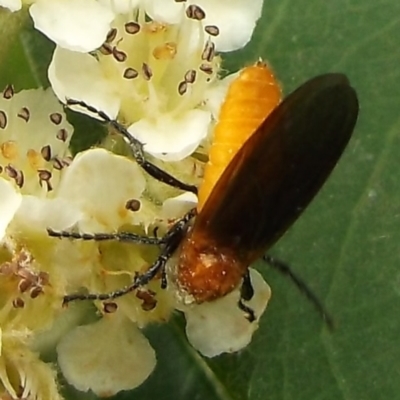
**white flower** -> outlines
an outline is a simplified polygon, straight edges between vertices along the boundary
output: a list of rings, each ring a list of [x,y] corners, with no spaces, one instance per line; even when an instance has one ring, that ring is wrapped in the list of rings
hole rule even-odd
[[[47,195],[58,182],[63,169],[70,163],[69,143],[72,136],[72,128],[66,120],[62,107],[50,90],[27,90],[14,95],[12,87],[7,87],[0,99],[0,129],[1,133],[0,150],[0,163],[4,177],[15,183],[23,193],[39,195]]]
[[[126,3],[103,0],[101,4],[112,9],[115,16],[105,42],[95,56],[57,47],[48,71],[49,79],[56,94],[64,103],[67,99],[82,100],[87,104],[105,112],[112,119],[118,118],[127,128],[130,134],[143,143],[145,151],[164,161],[179,161],[190,155],[208,135],[212,128],[212,121],[216,116],[227,85],[218,80],[220,58],[216,56],[217,42],[222,48],[230,50],[241,47],[249,40],[256,21],[261,14],[262,0],[253,1],[250,7],[246,1],[222,2],[217,3],[203,0],[195,4],[191,2],[180,3],[171,0],[130,2],[129,7],[139,7],[130,13]],[[150,15],[153,21],[146,21],[146,12]],[[223,29],[219,29],[219,19],[224,23]]]
[[[113,28],[101,50],[95,57],[58,48],[54,52],[53,59],[49,68],[49,79],[56,94],[63,102],[67,98],[84,101],[88,104],[106,113],[110,118],[118,118],[128,129],[130,133],[144,144],[144,150],[156,157],[166,161],[178,161],[190,155],[209,132],[215,106],[209,107],[211,89],[219,85],[218,77],[219,59],[215,54],[215,49],[212,41],[203,42],[206,34],[200,21],[185,16],[179,25],[168,25],[154,21],[146,22],[144,11],[138,10],[136,18],[120,15],[113,23]]]

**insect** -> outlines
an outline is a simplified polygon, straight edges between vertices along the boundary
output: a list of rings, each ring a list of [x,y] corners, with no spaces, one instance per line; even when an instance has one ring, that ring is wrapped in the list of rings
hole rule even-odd
[[[191,230],[185,238],[182,245],[177,270],[177,279],[181,287],[199,303],[222,297],[238,286],[248,270],[249,265],[264,254],[282,235],[297,218],[316,194],[333,169],[350,138],[358,116],[358,100],[355,92],[343,74],[326,74],[312,79],[288,96],[259,126],[234,157],[222,174],[198,215]]]
[[[248,269],[249,265],[265,253],[295,221],[317,193],[333,169],[349,141],[357,120],[359,107],[356,93],[345,76],[336,72],[312,78],[297,89],[275,108],[279,100],[279,89],[276,94],[275,104],[270,107],[260,106],[260,110],[264,109],[264,115],[251,126],[249,137],[236,153],[232,150],[231,160],[208,190],[210,194],[203,195],[200,188],[199,210],[192,227],[188,229],[188,221],[196,214],[193,210],[174,226],[160,242],[164,246],[159,257],[146,273],[136,277],[130,285],[111,293],[66,296],[66,301],[78,299],[95,299],[104,300],[117,298],[146,284],[160,271],[164,271],[167,261],[180,245],[180,255],[176,269],[177,283],[181,290],[198,303],[215,299],[224,296],[243,282],[241,308],[247,310],[242,301],[251,299],[252,293]],[[267,256],[265,260],[289,275],[300,289],[314,302],[322,315],[326,317],[326,313],[306,285],[281,263]],[[256,101],[249,107],[247,101],[239,102],[231,118],[238,118],[233,124],[239,127],[246,117],[248,110],[256,109],[261,99],[256,97]],[[246,97],[246,86],[241,92]]]

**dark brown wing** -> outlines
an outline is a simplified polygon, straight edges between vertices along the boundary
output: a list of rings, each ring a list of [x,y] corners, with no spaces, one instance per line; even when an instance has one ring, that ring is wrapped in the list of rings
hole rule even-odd
[[[356,122],[359,108],[356,94],[344,75],[334,73],[319,76],[308,81],[291,94],[277,107],[243,146],[224,172],[195,221],[191,237],[195,238],[197,233],[214,240],[218,246],[229,246],[236,250],[239,258],[250,263],[276,242],[301,213],[316,194],[333,169],[349,140]]]

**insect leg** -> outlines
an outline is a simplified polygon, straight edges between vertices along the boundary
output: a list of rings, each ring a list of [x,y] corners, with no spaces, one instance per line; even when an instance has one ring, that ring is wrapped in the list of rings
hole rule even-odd
[[[197,209],[193,208],[177,221],[171,229],[164,235],[163,239],[164,243],[166,243],[171,247],[172,251],[170,257],[179,246],[183,239],[187,231],[189,224],[190,220],[197,214]],[[162,268],[161,273],[161,288],[164,289],[167,287],[167,279],[166,272],[165,268]]]
[[[250,275],[249,270],[247,270],[243,278],[241,289],[241,299],[248,301],[252,299],[254,295],[254,289],[252,284]]]
[[[238,303],[238,305],[239,309],[243,311],[245,314],[245,318],[251,323],[255,321],[256,319],[256,317],[253,309],[249,307],[243,303],[243,299],[240,299]]]
[[[196,213],[196,209],[192,209],[174,224],[161,240],[165,243],[165,246],[158,258],[149,268],[145,273],[136,275],[132,282],[128,285],[117,290],[107,293],[94,293],[84,294],[78,293],[64,296],[63,304],[65,305],[72,301],[79,300],[98,300],[102,301],[115,299],[131,292],[142,286],[148,284],[161,271],[161,287],[166,288],[166,281],[165,266],[167,262],[173,254],[181,242],[187,230],[189,221],[193,218]]]
[[[82,101],[70,99],[67,100],[67,105],[77,105],[100,117],[104,122],[109,124],[127,140],[130,146],[133,156],[139,165],[152,177],[170,186],[197,194],[197,187],[195,186],[184,183],[145,159],[143,148],[143,144],[129,133],[127,129],[115,120],[111,119],[106,113],[91,106]]]
[[[247,270],[243,278],[243,279],[240,291],[240,298],[238,304],[239,309],[245,313],[245,318],[250,322],[254,322],[256,319],[256,317],[253,309],[244,304],[244,301],[248,301],[252,299],[254,295],[254,288],[253,288],[250,275],[249,270]]]
[[[269,255],[264,255],[263,260],[269,264],[269,265],[283,274],[290,278],[297,287],[308,299],[314,306],[330,330],[333,331],[335,327],[334,321],[333,319],[320,300],[302,279],[293,272],[288,264],[273,257]]]
[[[123,242],[135,243],[139,244],[158,245],[165,243],[164,238],[150,237],[145,236],[136,234],[129,232],[105,233],[82,233],[66,231],[56,231],[50,228],[47,228],[47,232],[50,237],[67,238],[76,240],[93,241],[104,241],[113,240]]]

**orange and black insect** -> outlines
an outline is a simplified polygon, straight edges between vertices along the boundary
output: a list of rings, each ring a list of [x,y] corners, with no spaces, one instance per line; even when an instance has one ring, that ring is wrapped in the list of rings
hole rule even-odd
[[[238,286],[247,272],[249,265],[264,254],[283,234],[307,206],[323,184],[336,164],[350,138],[358,116],[358,100],[355,92],[343,74],[326,74],[312,79],[288,96],[258,127],[233,158],[221,175],[206,201],[182,245],[177,271],[178,284],[198,302],[208,301],[224,296]],[[240,117],[236,117],[237,130],[241,130]],[[291,276],[300,287],[296,277]]]
[[[180,253],[177,269],[177,283],[182,290],[190,295],[199,303],[219,298],[230,292],[242,282],[249,284],[248,266],[265,253],[295,221],[319,190],[335,166],[350,138],[358,116],[358,100],[355,92],[344,75],[333,73],[319,76],[308,81],[292,93],[280,104],[280,90],[265,64],[259,63],[244,70],[232,86],[222,110],[219,127],[222,137],[217,135],[210,157],[213,165],[206,168],[207,180],[200,189],[198,213],[192,227],[188,229],[188,222],[197,212],[192,211],[179,221],[159,242],[163,247],[160,256],[147,272],[135,278],[131,285],[107,294],[76,294],[65,297],[66,302],[78,299],[90,299],[107,300],[116,298],[145,285],[159,273],[164,271],[167,260],[180,247]],[[318,302],[299,279],[278,262],[274,265],[286,272],[313,301]],[[255,81],[243,79],[254,71]],[[241,292],[244,300],[251,298],[251,293]],[[212,184],[208,182],[208,174],[214,176]],[[140,238],[133,237],[131,241],[140,242]],[[270,101],[267,93],[272,93]],[[317,304],[322,314],[323,309]]]

